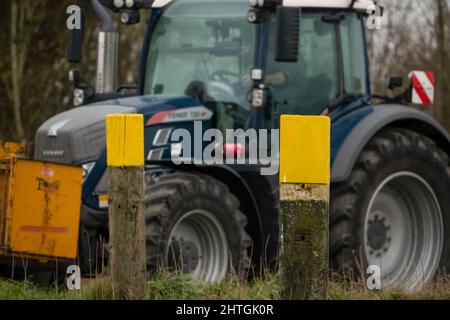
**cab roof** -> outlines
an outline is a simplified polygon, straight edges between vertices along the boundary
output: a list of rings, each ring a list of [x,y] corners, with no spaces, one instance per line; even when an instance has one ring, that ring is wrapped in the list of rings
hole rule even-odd
[[[354,0],[283,0],[283,5],[290,7],[315,8],[349,8]],[[353,6],[353,8],[358,11],[362,11],[366,12],[368,10],[374,10],[375,6],[375,2],[372,0],[355,0]],[[174,1],[172,0],[155,0],[152,7],[161,8]]]

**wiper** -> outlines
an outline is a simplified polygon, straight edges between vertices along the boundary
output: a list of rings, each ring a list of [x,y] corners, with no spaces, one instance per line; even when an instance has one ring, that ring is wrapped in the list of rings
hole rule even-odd
[[[336,13],[330,14],[326,14],[322,16],[322,21],[326,23],[337,24],[338,24],[345,20],[346,18],[345,12],[338,12]]]
[[[363,96],[360,94],[345,94],[338,97],[327,104],[323,110],[321,114],[323,115],[327,115],[338,109],[347,105],[361,98]]]

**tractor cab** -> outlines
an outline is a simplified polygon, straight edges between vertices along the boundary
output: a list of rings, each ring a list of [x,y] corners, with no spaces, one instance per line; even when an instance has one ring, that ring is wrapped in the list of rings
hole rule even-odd
[[[208,108],[214,113],[214,126],[222,130],[241,128],[271,128],[276,125],[279,114],[315,115],[328,114],[334,110],[370,95],[363,17],[376,10],[374,3],[368,0],[298,1],[265,0],[248,2],[243,0],[201,0],[113,1],[101,0],[102,4],[115,12],[121,13],[121,21],[126,24],[139,23],[139,10],[152,8],[141,57],[140,76],[136,93],[142,96],[189,96]],[[111,31],[111,22],[105,19],[105,8],[98,9],[105,30],[99,37],[99,48],[113,48],[99,53],[96,87],[89,90],[76,81],[75,100],[77,105],[121,97],[120,90],[115,94],[111,89],[116,87],[117,35]],[[69,47],[81,49],[81,43]]]
[[[282,6],[280,1],[250,1],[251,10],[245,1],[233,0],[211,1],[205,0],[155,2],[144,53],[145,69],[141,70],[141,93],[145,95],[166,94],[187,95],[195,98],[215,112],[217,128],[229,128],[270,127],[279,114],[318,115],[331,112],[329,105],[340,98],[345,98],[339,107],[370,95],[363,17],[374,4],[370,1],[357,1],[352,8],[351,1],[334,1],[317,5],[307,1],[291,1]]]

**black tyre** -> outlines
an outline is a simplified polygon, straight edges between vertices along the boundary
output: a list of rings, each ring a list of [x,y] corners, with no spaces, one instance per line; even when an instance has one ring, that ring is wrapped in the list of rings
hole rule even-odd
[[[381,269],[382,286],[400,285],[409,289],[418,289],[431,280],[440,269],[448,267],[450,252],[449,244],[450,224],[449,218],[450,206],[450,182],[449,157],[431,139],[412,131],[398,128],[386,128],[371,140],[360,155],[351,175],[347,181],[332,185],[330,219],[330,251],[332,267],[339,272],[348,267],[363,273],[367,265],[378,265]]]
[[[55,272],[47,270],[40,270],[38,271],[31,271],[27,278],[27,280],[28,280],[37,286],[43,288],[47,288],[55,285],[55,281],[58,286],[63,282],[60,278],[61,277],[56,278]]]
[[[246,276],[250,263],[248,255],[248,250],[251,245],[251,239],[245,230],[247,218],[239,209],[240,204],[236,197],[232,195],[224,184],[206,175],[194,173],[175,172],[167,173],[154,177],[146,176],[149,185],[146,191],[146,236],[148,267],[151,273],[155,272],[161,267],[171,270],[177,270],[208,283],[221,281],[231,270],[242,278]]]
[[[19,281],[25,280],[29,281],[38,287],[43,288],[57,287],[61,289],[66,289],[66,271],[69,264],[65,263],[57,263],[57,265],[50,263],[44,266],[31,265],[26,273],[20,268],[17,269],[15,279]]]

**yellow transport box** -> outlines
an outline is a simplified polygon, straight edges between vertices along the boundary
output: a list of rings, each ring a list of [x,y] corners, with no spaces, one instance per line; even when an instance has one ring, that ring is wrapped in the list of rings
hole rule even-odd
[[[77,255],[77,250],[80,214],[82,181],[82,168],[14,158],[0,158],[0,255],[21,254],[28,256],[42,258],[59,258],[74,259]]]

